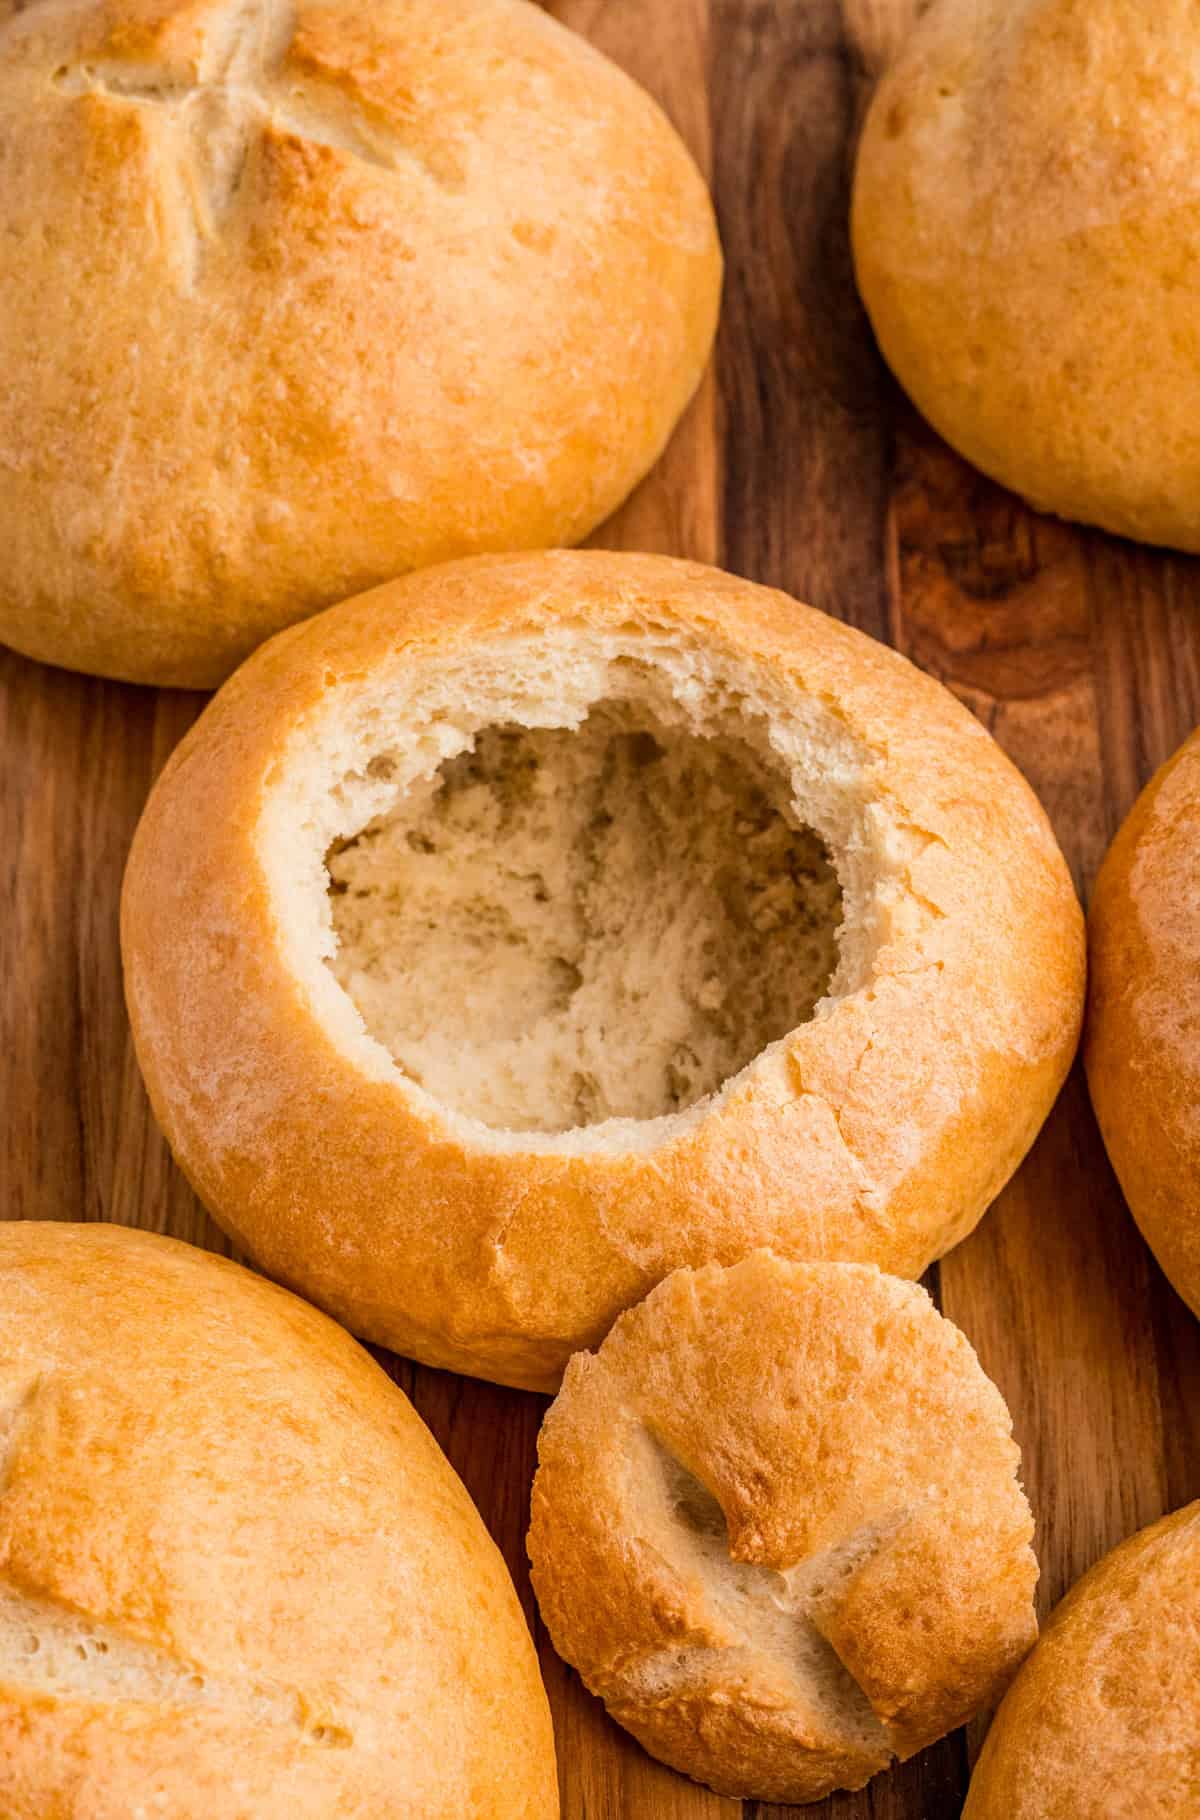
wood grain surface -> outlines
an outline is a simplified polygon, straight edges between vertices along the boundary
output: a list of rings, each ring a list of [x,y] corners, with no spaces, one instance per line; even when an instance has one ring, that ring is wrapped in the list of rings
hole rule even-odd
[[[1142,783],[1200,719],[1200,567],[1041,519],[964,467],[913,415],[880,365],[853,289],[846,226],[850,156],[871,78],[910,23],[920,0],[555,0],[552,9],[655,91],[713,181],[729,265],[723,324],[713,371],[662,463],[596,543],[693,555],[786,589],[898,646],[967,701],[1019,764],[1046,804],[1085,895],[1105,846]],[[4,901],[0,932],[0,1140],[8,1217],[114,1219],[227,1249],[170,1161],[145,1101],[123,1012],[117,935],[117,897],[125,851],[152,778],[202,705],[202,698],[125,688],[45,669],[0,652]],[[1037,1524],[1044,1608],[1120,1536],[1200,1492],[1200,1329],[1164,1284],[1121,1203],[1077,1070],[1029,1160],[972,1238],[931,1273],[931,1289],[970,1337],[1012,1408]],[[786,1810],[717,1799],[653,1763],[606,1719],[537,1633],[556,1719],[566,1820],[771,1820]],[[540,1400],[386,1360],[438,1437],[500,1541],[535,1625],[522,1546]],[[863,1790],[803,1811],[844,1820],[947,1820],[960,1812],[979,1726]]]

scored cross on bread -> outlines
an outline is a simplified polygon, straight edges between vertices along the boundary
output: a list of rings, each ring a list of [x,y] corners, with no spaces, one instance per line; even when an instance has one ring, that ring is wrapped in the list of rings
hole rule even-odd
[[[768,1800],[811,1801],[838,1787],[858,1787],[895,1757],[910,1757],[996,1697],[1035,1638],[1033,1520],[1017,1478],[1019,1459],[1006,1406],[962,1334],[939,1315],[923,1290],[864,1266],[790,1264],[761,1251],[733,1269],[680,1270],[618,1322],[596,1356],[577,1354],[542,1429],[529,1544],[537,1599],[555,1645],[649,1751],[724,1793]]]
[[[0,638],[32,657],[132,680],[210,688],[269,634],[356,590],[456,554],[576,542],[611,512],[655,460],[699,380],[715,328],[722,262],[712,210],[700,173],[658,107],[621,70],[526,0],[62,0],[0,10],[0,245],[0,473],[0,535],[6,551]]]
[[[408,132],[387,88],[369,81],[336,17],[313,14],[301,23],[298,7],[289,0],[193,0],[193,4],[164,10],[159,30],[114,32],[102,15],[76,46],[74,61],[55,69],[53,81],[61,92],[112,104],[141,104],[161,110],[154,131],[161,135],[171,231],[195,282],[201,274],[205,242],[213,239],[237,201],[250,158],[279,156],[280,141],[287,140],[317,164],[321,147],[332,148],[353,161],[393,171],[403,165],[449,191],[461,188],[465,172],[448,135],[410,108]]]

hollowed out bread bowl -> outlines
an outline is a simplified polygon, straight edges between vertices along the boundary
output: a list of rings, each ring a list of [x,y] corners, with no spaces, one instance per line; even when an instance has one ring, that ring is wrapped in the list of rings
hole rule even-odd
[[[1006,1406],[962,1334],[939,1315],[923,1289],[859,1265],[790,1264],[761,1251],[731,1269],[679,1270],[618,1321],[597,1354],[574,1358],[540,1436],[529,1545],[539,1607],[556,1647],[651,1753],[727,1795],[802,1803],[858,1786],[897,1757],[909,1757],[996,1698],[1035,1638],[1033,1520],[1016,1476],[1019,1459]]]
[[[880,83],[868,116],[856,165],[852,238],[859,285],[884,356],[921,411],[958,452],[1041,509],[1157,544],[1200,550],[1200,369],[1195,338],[1200,286],[1200,18],[1191,0],[934,0]]]
[[[14,1820],[379,1820],[386,1814],[420,1820],[554,1820],[558,1813],[549,1709],[509,1574],[464,1489],[405,1398],[341,1329],[306,1305],[235,1265],[174,1242],[119,1227],[0,1222],[0,1813]]]
[[[1118,833],[1098,876],[1089,914],[1091,979],[1085,1055],[1091,1096],[1110,1157],[1134,1217],[1172,1284],[1194,1311],[1200,1312],[1200,773],[1200,734],[1194,734],[1151,780]]]
[[[1193,1820],[1200,1807],[1200,1508],[1195,1502],[1127,1540],[1092,1569],[1057,1608],[999,1710],[975,1770],[963,1820]]]
[[[477,551],[575,542],[610,513],[654,461],[698,382],[716,324],[721,260],[710,200],[690,156],[653,101],[621,71],[527,0],[64,0],[52,5],[0,0],[0,540],[5,550],[0,639],[42,660],[143,682],[213,687],[261,640],[303,615],[410,568]]]
[[[713,570],[656,557],[561,553],[463,561],[376,590],[272,641],[220,693],[163,771],[132,847],[122,907],[127,991],[138,1054],[163,1131],[204,1202],[260,1264],[375,1340],[432,1363],[536,1388],[553,1388],[571,1351],[599,1340],[617,1313],[680,1263],[733,1260],[767,1241],[788,1255],[869,1260],[913,1276],[971,1228],[1021,1158],[1052,1102],[1076,1043],[1083,979],[1081,916],[1064,865],[1037,801],[988,735],[946,691],[892,652],[811,609]]]

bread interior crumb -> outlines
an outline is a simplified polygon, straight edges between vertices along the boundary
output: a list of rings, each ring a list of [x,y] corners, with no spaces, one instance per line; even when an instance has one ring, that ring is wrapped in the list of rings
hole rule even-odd
[[[787,1057],[790,1034],[863,987],[906,899],[907,850],[875,792],[872,758],[835,707],[767,664],[723,649],[715,637],[642,624],[610,630],[569,624],[537,636],[469,640],[419,659],[407,645],[369,672],[330,677],[265,783],[258,834],[282,958],[326,1034],[366,1077],[396,1085],[452,1139],[482,1149],[617,1154],[667,1143],[748,1082],[771,1102],[795,1096]]]
[[[843,895],[827,847],[790,809],[786,776],[736,735],[707,738],[665,724],[644,706],[612,699],[593,706],[578,729],[486,726],[470,747],[326,854],[336,947],[329,966],[370,1030],[404,1073],[445,1104],[493,1128],[554,1133],[617,1119],[647,1120],[678,1113],[715,1092],[765,1048],[811,1017],[837,966]]]

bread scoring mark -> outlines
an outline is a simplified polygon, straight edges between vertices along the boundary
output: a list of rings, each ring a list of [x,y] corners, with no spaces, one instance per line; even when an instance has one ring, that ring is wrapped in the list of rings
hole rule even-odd
[[[353,103],[336,96],[327,97],[324,109],[314,105],[312,84],[290,88],[286,94],[277,92],[272,101],[271,126],[305,142],[340,150],[356,162],[392,171],[406,158],[428,173],[428,167],[408,148],[402,145],[356,109]]]
[[[23,1694],[98,1704],[149,1704],[161,1709],[212,1708],[256,1726],[286,1727],[298,1731],[305,1742],[324,1748],[348,1748],[354,1739],[345,1727],[315,1713],[299,1691],[268,1681],[224,1678],[51,1600],[31,1597],[0,1583],[0,1687]]]
[[[62,67],[54,73],[55,85],[69,95],[100,95],[117,104],[159,110],[174,140],[169,168],[174,192],[170,214],[189,290],[199,278],[206,249],[215,240],[233,210],[264,107],[262,85],[285,55],[296,25],[291,0],[234,0],[213,10],[206,22],[202,48],[195,63],[158,64],[115,60]]]
[[[212,9],[199,55],[193,62],[184,59],[170,65],[127,60],[114,60],[62,66],[54,72],[55,85],[71,95],[97,91],[118,100],[171,105],[208,92],[258,94],[259,86],[283,60],[295,31],[295,9],[290,0],[236,0]]]
[[[0,1692],[104,1703],[149,1703],[161,1708],[214,1708],[257,1725],[286,1727],[299,1732],[304,1742],[327,1748],[347,1748],[353,1743],[352,1733],[294,1689],[270,1681],[216,1676],[168,1651],[137,1641],[110,1625],[48,1597],[31,1596],[0,1579]],[[13,1482],[23,1437],[38,1404],[55,1381],[57,1373],[34,1372],[0,1408],[0,1513]]]
[[[296,32],[297,16],[294,0],[237,0],[212,11],[200,56],[191,66],[112,60],[63,66],[54,72],[54,86],[69,96],[98,95],[118,104],[161,110],[178,134],[175,169],[177,195],[191,223],[176,210],[176,226],[191,242],[186,262],[189,286],[198,279],[206,247],[216,239],[235,208],[249,160],[264,133],[272,132],[337,150],[354,163],[389,171],[410,166],[445,191],[456,187],[449,176],[351,97],[313,77],[283,80],[279,75]]]
[[[815,1706],[828,1728],[854,1749],[875,1756],[882,1768],[895,1753],[887,1726],[825,1633],[851,1581],[909,1519],[909,1509],[897,1509],[784,1570],[733,1558],[727,1523],[720,1503],[647,1426],[638,1432],[657,1462],[659,1493],[674,1543],[672,1564],[687,1582],[701,1580],[711,1612],[725,1625],[734,1640],[726,1650],[678,1645],[652,1650],[634,1662],[620,1664],[617,1679],[624,1690],[633,1680],[641,1698],[685,1697],[690,1687],[702,1688],[723,1652],[760,1659],[796,1685],[798,1705]]]
[[[0,1411],[0,1497],[2,1497],[10,1481],[20,1433],[43,1386],[43,1374],[35,1372]]]

